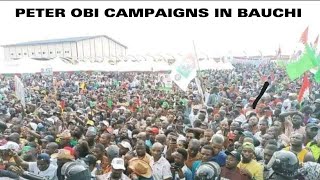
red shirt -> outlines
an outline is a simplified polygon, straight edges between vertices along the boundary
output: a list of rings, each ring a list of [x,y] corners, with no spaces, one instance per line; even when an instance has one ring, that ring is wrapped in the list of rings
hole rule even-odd
[[[251,179],[247,176],[240,173],[240,169],[237,167],[236,169],[232,170],[225,167],[222,167],[221,170],[221,176],[223,180],[249,180]]]

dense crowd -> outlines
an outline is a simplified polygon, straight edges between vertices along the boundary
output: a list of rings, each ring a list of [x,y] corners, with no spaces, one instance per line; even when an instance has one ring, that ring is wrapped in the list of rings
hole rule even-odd
[[[39,74],[28,74],[18,75],[24,84],[25,94],[25,105],[20,102],[20,96],[15,93],[15,84],[13,75],[0,75],[0,151],[1,155],[0,166],[0,178],[12,179],[79,180],[124,180],[128,179],[139,180],[184,180],[203,179],[240,180],[297,179],[320,180],[320,100],[319,85],[313,82],[310,74],[311,87],[309,95],[299,102],[297,98],[303,80],[289,81],[285,71],[272,62],[263,65],[235,64],[234,70],[204,71],[198,72],[203,94],[201,94],[194,80],[190,83],[188,91],[182,91],[173,83],[169,89],[156,72],[103,73],[99,72],[71,72],[55,73],[51,76]],[[254,110],[252,104],[266,81],[271,83]]]

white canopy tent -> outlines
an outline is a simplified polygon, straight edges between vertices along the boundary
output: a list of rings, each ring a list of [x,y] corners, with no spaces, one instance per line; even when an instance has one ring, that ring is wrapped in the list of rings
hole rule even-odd
[[[117,71],[121,72],[132,71],[144,71],[148,72],[153,71],[170,71],[173,67],[167,63],[169,62],[163,59],[165,58],[176,59],[183,58],[178,54],[174,56],[172,55],[159,55],[153,56],[149,55],[143,56],[135,55],[130,55],[122,57],[104,57],[99,62],[90,60],[90,61],[75,60],[76,64],[72,64],[72,60],[64,60],[59,57],[49,60],[37,60],[28,58],[24,58],[5,63],[4,65],[0,66],[0,73],[39,73],[43,69],[51,68],[53,72],[59,72],[82,71],[101,71],[108,72]],[[217,62],[212,58],[204,58],[200,61],[198,61],[200,70],[226,70],[234,68],[230,61],[226,62],[221,61]]]

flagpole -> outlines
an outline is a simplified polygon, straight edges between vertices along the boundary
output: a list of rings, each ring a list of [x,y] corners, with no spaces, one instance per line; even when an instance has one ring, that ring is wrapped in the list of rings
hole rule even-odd
[[[193,41],[194,52],[195,54],[197,65],[197,70],[200,71],[199,61],[198,58],[195,45],[195,42]]]
[[[203,105],[206,106],[205,104],[203,90],[201,86],[202,82],[201,84],[201,79],[197,77],[198,76],[198,73],[196,73],[196,78],[197,78],[198,78],[199,82],[199,84],[198,84],[196,79],[195,79],[197,86],[198,86],[198,91],[200,92],[200,90],[199,88],[201,88],[201,92],[200,95],[201,93],[201,100]],[[194,52],[195,54],[197,66],[197,70],[199,73],[200,75],[200,69],[199,60],[197,55],[196,48],[194,40],[193,41]]]

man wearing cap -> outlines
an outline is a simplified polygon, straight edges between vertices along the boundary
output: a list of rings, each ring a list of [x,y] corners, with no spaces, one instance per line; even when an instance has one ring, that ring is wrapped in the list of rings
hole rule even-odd
[[[320,138],[316,136],[318,132],[319,127],[314,123],[308,123],[306,129],[307,133],[307,138],[308,136],[308,134],[313,134],[310,138],[311,138],[313,135],[312,141],[309,142],[306,147],[311,151],[314,158],[319,164],[320,160]],[[310,133],[307,132],[311,131],[310,132]],[[313,139],[315,137],[317,138]]]
[[[86,157],[85,155],[85,159],[84,157],[83,160],[89,168],[89,169],[91,173],[91,180],[95,180],[96,178],[96,169],[97,171],[96,165],[97,159],[94,155],[90,154],[89,153]]]
[[[98,180],[130,180],[130,178],[128,177],[123,173],[125,169],[124,162],[125,161],[121,158],[114,158],[111,163],[112,169],[112,171],[106,174],[101,175],[97,175],[96,178]]]
[[[250,177],[246,175],[241,173],[239,167],[236,166],[241,162],[241,156],[239,152],[235,151],[230,152],[226,151],[227,157],[226,162],[226,166],[222,167],[221,170],[221,177],[230,180],[250,180]]]
[[[48,143],[53,142],[55,142],[55,138],[51,135],[46,135],[44,138],[40,139],[41,143],[42,150],[43,149],[45,149]]]
[[[193,124],[194,122],[198,117],[199,113],[199,109],[200,109],[198,105],[196,105],[191,108],[193,109],[189,116],[190,123],[193,128],[194,126]]]
[[[134,180],[153,180],[152,172],[152,168],[151,167],[148,163],[143,160],[139,159],[134,159],[134,158],[129,161],[129,165],[128,167],[131,171],[132,172],[130,176],[131,179]]]
[[[25,169],[32,173],[43,177],[48,180],[58,180],[57,175],[57,167],[50,163],[50,157],[48,154],[44,153],[38,155],[37,160],[36,162],[26,162],[21,159],[16,152],[12,152],[12,155],[14,159],[18,166],[20,166]]]
[[[132,147],[130,143],[125,140],[124,140],[119,144],[118,145],[119,149],[119,153],[120,157],[123,157],[128,151],[132,151]]]
[[[155,127],[153,127],[149,129],[148,130],[147,134],[150,136],[149,139],[152,145],[155,141],[156,134],[157,136],[159,133],[159,129]]]
[[[253,159],[254,155],[254,152],[255,148],[253,144],[249,142],[245,142],[242,146],[242,160],[238,165],[237,167],[241,169],[240,170],[241,174],[244,174],[248,176],[252,179],[259,180],[263,180],[263,166],[255,160]]]
[[[88,143],[90,149],[92,150],[94,148],[95,144],[95,139],[97,135],[97,132],[95,128],[93,127],[89,127],[85,135],[86,140]]]

